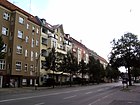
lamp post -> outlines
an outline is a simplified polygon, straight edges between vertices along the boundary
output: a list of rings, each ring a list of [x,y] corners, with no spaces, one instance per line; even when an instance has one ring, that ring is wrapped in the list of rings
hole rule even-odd
[[[35,90],[37,90],[38,85],[37,82],[38,74],[39,70],[38,72],[39,68],[38,70],[38,64],[40,60],[39,61],[40,57],[40,55],[43,53],[38,54],[38,55],[36,59],[36,67],[35,76],[36,80],[35,85]]]

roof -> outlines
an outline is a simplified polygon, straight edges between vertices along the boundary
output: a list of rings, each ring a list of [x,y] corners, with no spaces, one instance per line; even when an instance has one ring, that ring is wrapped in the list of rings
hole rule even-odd
[[[40,24],[40,26],[42,26],[48,29],[53,32],[54,30],[53,29],[53,25],[52,25],[47,22],[46,21],[45,19],[41,19],[37,16],[35,16],[37,20]]]
[[[75,39],[71,37],[70,38],[71,41],[79,46],[82,46],[80,47],[84,48],[88,50],[88,48],[83,44]]]
[[[64,34],[64,37],[65,39],[70,41],[71,43],[70,36],[69,34]]]
[[[35,17],[22,9],[13,4],[6,0],[0,0],[0,5],[1,5],[8,9],[12,11],[18,11],[22,13],[28,17],[28,21],[29,20],[39,25],[39,24]]]

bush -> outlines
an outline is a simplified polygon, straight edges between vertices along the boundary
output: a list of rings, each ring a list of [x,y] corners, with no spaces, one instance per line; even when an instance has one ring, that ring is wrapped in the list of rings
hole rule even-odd
[[[54,83],[55,85],[55,80],[53,78],[49,78],[47,79],[46,79],[45,83],[42,85],[46,86],[50,86],[48,87],[53,86]]]

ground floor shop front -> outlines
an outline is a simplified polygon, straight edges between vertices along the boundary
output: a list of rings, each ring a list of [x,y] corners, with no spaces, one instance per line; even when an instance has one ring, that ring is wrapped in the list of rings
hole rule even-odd
[[[12,75],[0,75],[0,88],[5,87],[11,87],[12,88],[26,86],[36,86],[34,85],[39,83],[38,78],[39,77],[31,76],[26,76]]]

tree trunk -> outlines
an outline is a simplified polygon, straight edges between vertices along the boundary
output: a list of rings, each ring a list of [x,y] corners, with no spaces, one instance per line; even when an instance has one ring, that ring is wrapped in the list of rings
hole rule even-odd
[[[128,69],[128,76],[129,86],[132,86],[131,77],[131,70],[129,66]]]
[[[54,69],[53,71],[53,89],[55,84],[54,73]]]
[[[70,75],[70,88],[72,85],[71,81],[72,83],[71,78],[71,73]]]

